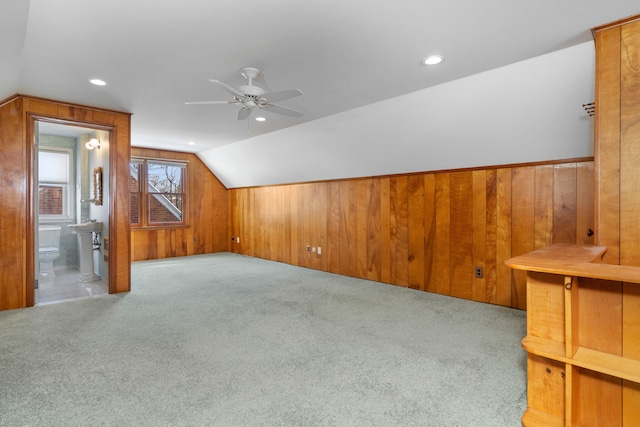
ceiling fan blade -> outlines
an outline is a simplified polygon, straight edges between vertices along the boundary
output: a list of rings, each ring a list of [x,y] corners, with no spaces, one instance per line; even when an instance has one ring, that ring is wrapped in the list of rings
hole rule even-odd
[[[239,91],[223,82],[219,81],[220,80],[209,79],[209,81],[213,83],[218,85],[233,95],[238,97],[243,98],[246,96],[240,92]]]
[[[197,101],[193,102],[185,102],[186,105],[194,105],[213,104],[231,104],[236,103],[233,101]]]
[[[262,108],[268,111],[288,116],[295,117],[302,117],[303,114],[297,111],[290,108],[274,104],[265,104]]]
[[[243,120],[248,118],[252,111],[252,109],[249,109],[241,108],[238,113],[237,119],[239,120]]]
[[[270,103],[277,102],[290,99],[299,96],[303,94],[300,90],[296,89],[287,90],[267,93],[260,97],[266,99]]]

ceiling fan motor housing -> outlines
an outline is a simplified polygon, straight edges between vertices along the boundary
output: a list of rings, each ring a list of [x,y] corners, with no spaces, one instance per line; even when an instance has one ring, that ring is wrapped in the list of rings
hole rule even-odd
[[[240,85],[237,90],[246,96],[250,96],[259,97],[265,94],[265,90],[260,87],[252,85]]]

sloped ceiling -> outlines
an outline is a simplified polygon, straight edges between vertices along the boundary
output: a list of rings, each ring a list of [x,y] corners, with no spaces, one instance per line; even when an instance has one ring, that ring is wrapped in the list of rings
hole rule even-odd
[[[398,0],[393,2],[372,2],[364,0],[184,1],[3,0],[0,14],[0,100],[17,93],[133,113],[132,144],[144,147],[197,152],[228,187],[483,165],[482,150],[496,155],[491,162],[510,161],[513,158],[498,155],[507,148],[534,160],[565,154],[556,151],[544,152],[551,145],[579,146],[566,155],[583,154],[590,123],[575,104],[593,100],[593,49],[589,29],[640,12],[640,7],[626,0],[570,0],[517,3],[510,0]],[[244,66],[256,66],[264,73],[255,81],[269,92],[298,87],[305,95],[281,103],[303,113],[302,119],[265,112],[266,122],[236,120],[237,108],[230,105],[185,105],[185,101],[228,100],[230,95],[207,79],[219,79],[235,87],[246,82],[238,71]],[[428,54],[440,54],[446,58],[443,64],[429,68],[420,63]],[[553,134],[531,158],[532,141]],[[91,86],[87,81],[95,76],[108,82],[106,87]]]

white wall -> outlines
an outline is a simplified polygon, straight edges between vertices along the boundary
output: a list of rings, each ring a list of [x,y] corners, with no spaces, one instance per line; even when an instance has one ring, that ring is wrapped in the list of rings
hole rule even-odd
[[[110,147],[110,131],[97,130],[89,136],[98,138],[100,141],[100,148],[89,151],[89,166],[88,173],[90,190],[89,191],[91,199],[95,198],[93,186],[93,170],[97,167],[102,167],[102,205],[97,205],[93,203],[89,204],[90,211],[89,215],[89,219],[94,219],[103,223],[103,229],[101,235],[101,248],[99,251],[93,250],[94,264],[94,271],[102,277],[105,282],[108,280],[108,263],[104,263],[104,237],[109,237],[109,205]]]
[[[197,154],[228,188],[403,173],[586,157],[593,155],[592,121],[581,105],[594,100],[594,43],[589,42],[546,55],[342,113],[202,152]]]

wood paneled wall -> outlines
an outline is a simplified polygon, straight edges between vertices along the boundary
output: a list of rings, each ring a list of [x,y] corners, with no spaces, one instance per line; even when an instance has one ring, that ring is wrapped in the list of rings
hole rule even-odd
[[[188,161],[188,203],[189,227],[156,227],[132,228],[131,248],[133,261],[165,258],[226,251],[229,249],[227,234],[227,190],[195,154],[160,150],[154,150],[132,147],[131,152],[132,156]]]
[[[358,179],[229,190],[229,234],[241,242],[231,242],[231,250],[238,253],[320,270],[488,303],[525,309],[525,274],[511,271],[503,262],[507,259],[553,243],[594,243],[587,231],[593,227],[593,162],[588,159],[569,162]],[[475,266],[483,267],[483,278],[475,278]]]
[[[640,15],[595,29],[596,59],[596,96],[595,133],[596,193],[597,243],[608,248],[603,261],[614,264],[640,266],[640,224],[637,219],[640,212],[640,119]]]
[[[130,121],[129,114],[22,96],[14,96],[0,104],[0,302],[0,310],[26,307],[34,304],[34,221],[32,207],[34,141],[33,136],[33,119],[65,122],[110,130],[110,213],[109,230],[110,244],[109,289],[110,293],[130,291],[129,191],[128,182],[129,171]]]
[[[602,262],[630,266],[640,266],[640,170],[640,42],[640,14],[626,19],[594,29],[596,50],[595,149],[596,181],[596,242],[608,248]],[[614,296],[617,308],[622,314],[622,323],[629,326],[622,333],[622,357],[640,361],[640,341],[637,327],[630,326],[640,324],[640,288],[637,284],[621,283],[622,292]],[[623,425],[637,425],[640,421],[640,406],[637,401],[640,394],[640,383],[623,380],[621,415]],[[608,394],[607,404],[614,405],[620,400],[617,388],[614,394]]]

